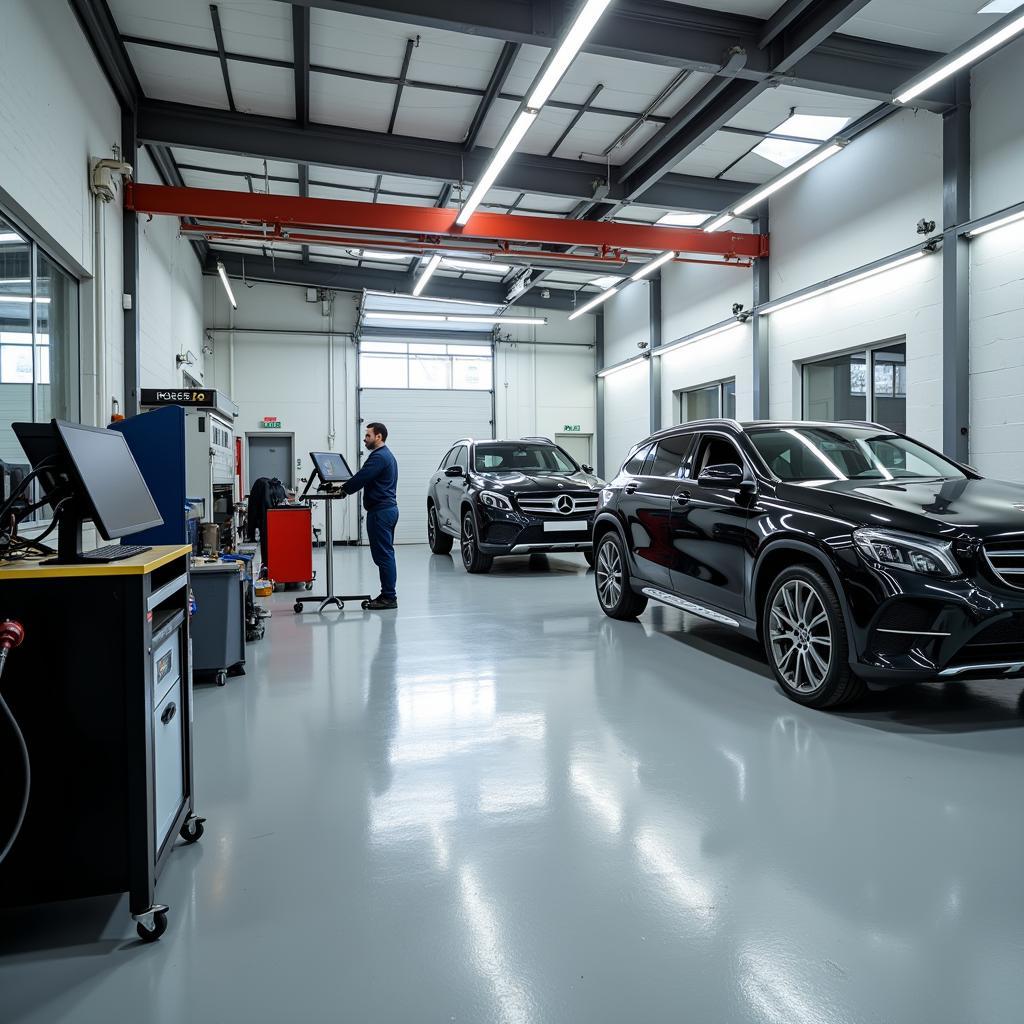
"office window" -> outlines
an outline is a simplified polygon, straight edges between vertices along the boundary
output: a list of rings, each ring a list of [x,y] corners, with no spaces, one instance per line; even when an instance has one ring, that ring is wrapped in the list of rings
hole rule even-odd
[[[906,426],[907,375],[906,370],[906,343],[898,342],[804,364],[802,374],[803,388],[802,419],[818,421],[870,420],[902,432]]]
[[[735,390],[735,379],[728,380],[676,392],[677,398],[677,422],[691,422],[697,420],[723,417],[728,418],[735,418],[736,405]]]
[[[33,240],[0,214],[0,459],[13,471],[27,472],[27,461],[10,425],[17,421],[46,421],[53,417],[77,421],[80,414],[78,355],[79,340],[78,282],[45,254]]]
[[[368,388],[491,390],[493,377],[491,346],[485,345],[376,341],[361,341],[359,348],[360,387]]]

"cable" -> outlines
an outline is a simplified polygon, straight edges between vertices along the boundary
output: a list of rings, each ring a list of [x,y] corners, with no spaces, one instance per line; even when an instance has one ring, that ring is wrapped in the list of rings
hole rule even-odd
[[[31,785],[31,769],[28,749],[22,732],[13,714],[0,692],[0,707],[15,733],[22,760],[25,777],[23,797],[12,833],[0,852],[0,865],[4,861],[21,831],[28,807]],[[24,637],[24,630],[20,623],[8,620],[0,624],[0,679],[1,679],[8,654],[11,649],[20,645]]]

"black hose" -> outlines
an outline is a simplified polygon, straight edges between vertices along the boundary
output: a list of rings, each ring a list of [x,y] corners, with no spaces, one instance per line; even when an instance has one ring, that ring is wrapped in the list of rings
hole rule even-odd
[[[15,842],[21,830],[28,807],[31,784],[31,770],[28,749],[23,735],[13,714],[0,692],[0,708],[9,722],[16,736],[23,763],[25,778],[24,790],[20,808],[12,833],[0,852],[0,864],[4,861]],[[8,651],[0,648],[0,678],[2,675]]]

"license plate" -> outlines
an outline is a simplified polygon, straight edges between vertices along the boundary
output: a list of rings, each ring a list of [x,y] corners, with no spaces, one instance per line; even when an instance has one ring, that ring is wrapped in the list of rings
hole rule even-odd
[[[583,522],[563,521],[545,521],[543,527],[545,532],[586,532],[587,524]]]

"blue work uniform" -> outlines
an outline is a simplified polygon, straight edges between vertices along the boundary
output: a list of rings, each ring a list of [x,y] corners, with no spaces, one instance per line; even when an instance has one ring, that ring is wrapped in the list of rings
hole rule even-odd
[[[396,458],[386,445],[372,451],[359,471],[343,484],[343,489],[347,495],[363,490],[363,506],[367,514],[367,530],[372,559],[379,570],[381,585],[381,596],[387,599],[396,599],[397,570],[394,549],[394,534],[399,516],[397,501],[398,468]]]

